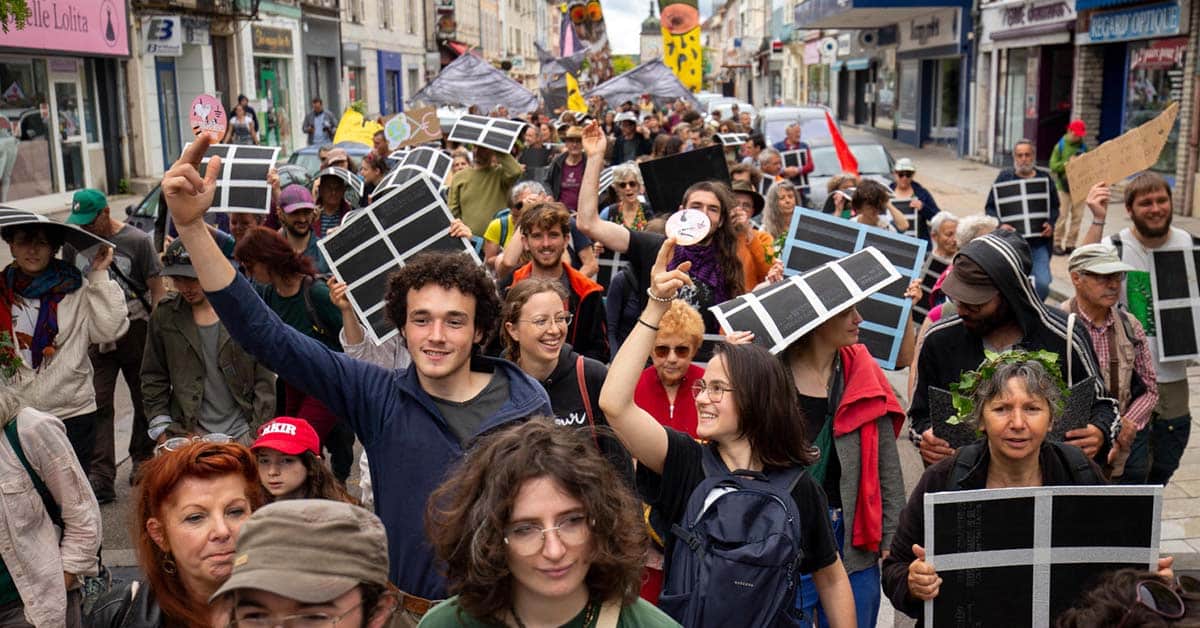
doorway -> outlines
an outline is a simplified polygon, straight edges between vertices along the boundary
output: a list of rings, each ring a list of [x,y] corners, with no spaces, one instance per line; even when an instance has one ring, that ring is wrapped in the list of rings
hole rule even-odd
[[[89,166],[87,162],[85,149],[87,133],[85,116],[83,114],[83,92],[78,63],[71,59],[69,71],[65,66],[57,68],[52,65],[51,79],[54,96],[56,129],[55,138],[57,145],[55,153],[56,169],[60,174],[63,191],[76,190],[88,186]]]
[[[955,140],[958,135],[958,125],[961,59],[957,57],[939,59],[935,61],[931,95],[929,102],[933,104],[930,125],[930,137],[936,140]]]
[[[174,59],[166,57],[156,57],[155,63],[158,94],[159,115],[162,138],[162,154],[164,169],[170,166],[181,153],[181,140],[178,122],[180,118],[177,91],[176,71]]]
[[[1051,153],[1059,138],[1064,134],[1071,113],[1074,64],[1074,47],[1069,45],[1042,46],[1039,66],[1038,115],[1035,142],[1037,163],[1047,163]]]

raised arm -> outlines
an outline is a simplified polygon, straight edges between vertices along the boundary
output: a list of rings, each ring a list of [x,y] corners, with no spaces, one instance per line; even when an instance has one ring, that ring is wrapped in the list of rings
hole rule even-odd
[[[667,271],[666,267],[674,252],[675,239],[667,239],[660,250],[652,272],[651,293],[667,301],[651,298],[634,328],[622,345],[608,372],[600,397],[600,406],[612,427],[633,457],[655,473],[662,474],[668,447],[667,431],[653,417],[634,403],[634,393],[641,373],[655,341],[658,323],[669,307],[670,301],[684,285],[692,285],[692,280],[686,274],[691,262],[685,262],[672,271]],[[689,390],[680,394],[690,394]]]
[[[172,220],[191,258],[202,288],[208,292],[218,291],[230,285],[237,274],[209,233],[202,218],[212,204],[217,181],[222,165],[219,157],[214,156],[208,164],[205,178],[199,175],[199,165],[211,141],[206,135],[200,135],[185,151],[164,176],[162,184],[162,193],[170,212]]]
[[[582,142],[586,157],[586,163],[580,190],[576,218],[577,227],[594,242],[598,242],[608,249],[623,253],[628,250],[630,238],[628,229],[618,224],[601,220],[599,216],[599,178],[604,166],[604,158],[607,138],[595,120],[584,129]]]
[[[1086,204],[1092,215],[1092,221],[1083,238],[1082,245],[1099,243],[1102,239],[1111,193],[1109,186],[1103,182],[1097,182],[1088,192],[1086,199]]]

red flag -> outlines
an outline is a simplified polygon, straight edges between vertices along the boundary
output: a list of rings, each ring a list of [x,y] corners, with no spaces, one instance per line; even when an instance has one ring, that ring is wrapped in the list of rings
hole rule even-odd
[[[857,160],[853,154],[842,136],[830,114],[827,109],[825,115],[833,144],[843,172],[850,172],[857,176],[858,174],[858,167]]]

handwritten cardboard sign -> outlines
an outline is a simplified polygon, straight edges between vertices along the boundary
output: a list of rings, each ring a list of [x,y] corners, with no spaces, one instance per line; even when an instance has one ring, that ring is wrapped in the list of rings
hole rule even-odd
[[[442,136],[442,131],[435,107],[422,107],[399,113],[388,120],[384,127],[390,149],[395,150],[401,147],[417,145],[440,140]]]
[[[1065,167],[1073,202],[1079,203],[1085,199],[1092,186],[1101,181],[1111,184],[1151,167],[1158,159],[1178,116],[1179,103],[1172,103],[1157,117],[1069,161]]]

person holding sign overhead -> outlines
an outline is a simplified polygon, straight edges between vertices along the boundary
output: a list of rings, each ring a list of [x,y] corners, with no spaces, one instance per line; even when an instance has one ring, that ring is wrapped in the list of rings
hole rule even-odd
[[[1056,189],[1050,173],[1035,166],[1035,148],[1032,141],[1025,139],[1019,139],[1012,149],[1013,167],[1002,170],[992,185],[1015,181],[1046,180],[1049,213],[1047,219],[1039,227],[1035,226],[1036,234],[1022,233],[1026,238],[1032,255],[1032,270],[1038,296],[1044,301],[1048,295],[1051,280],[1050,261],[1054,228],[1060,211],[1058,194],[1051,192]],[[994,186],[988,196],[985,209],[987,214],[1001,219],[1001,229],[1015,229],[1012,225],[1006,223],[997,206],[996,192]]]

